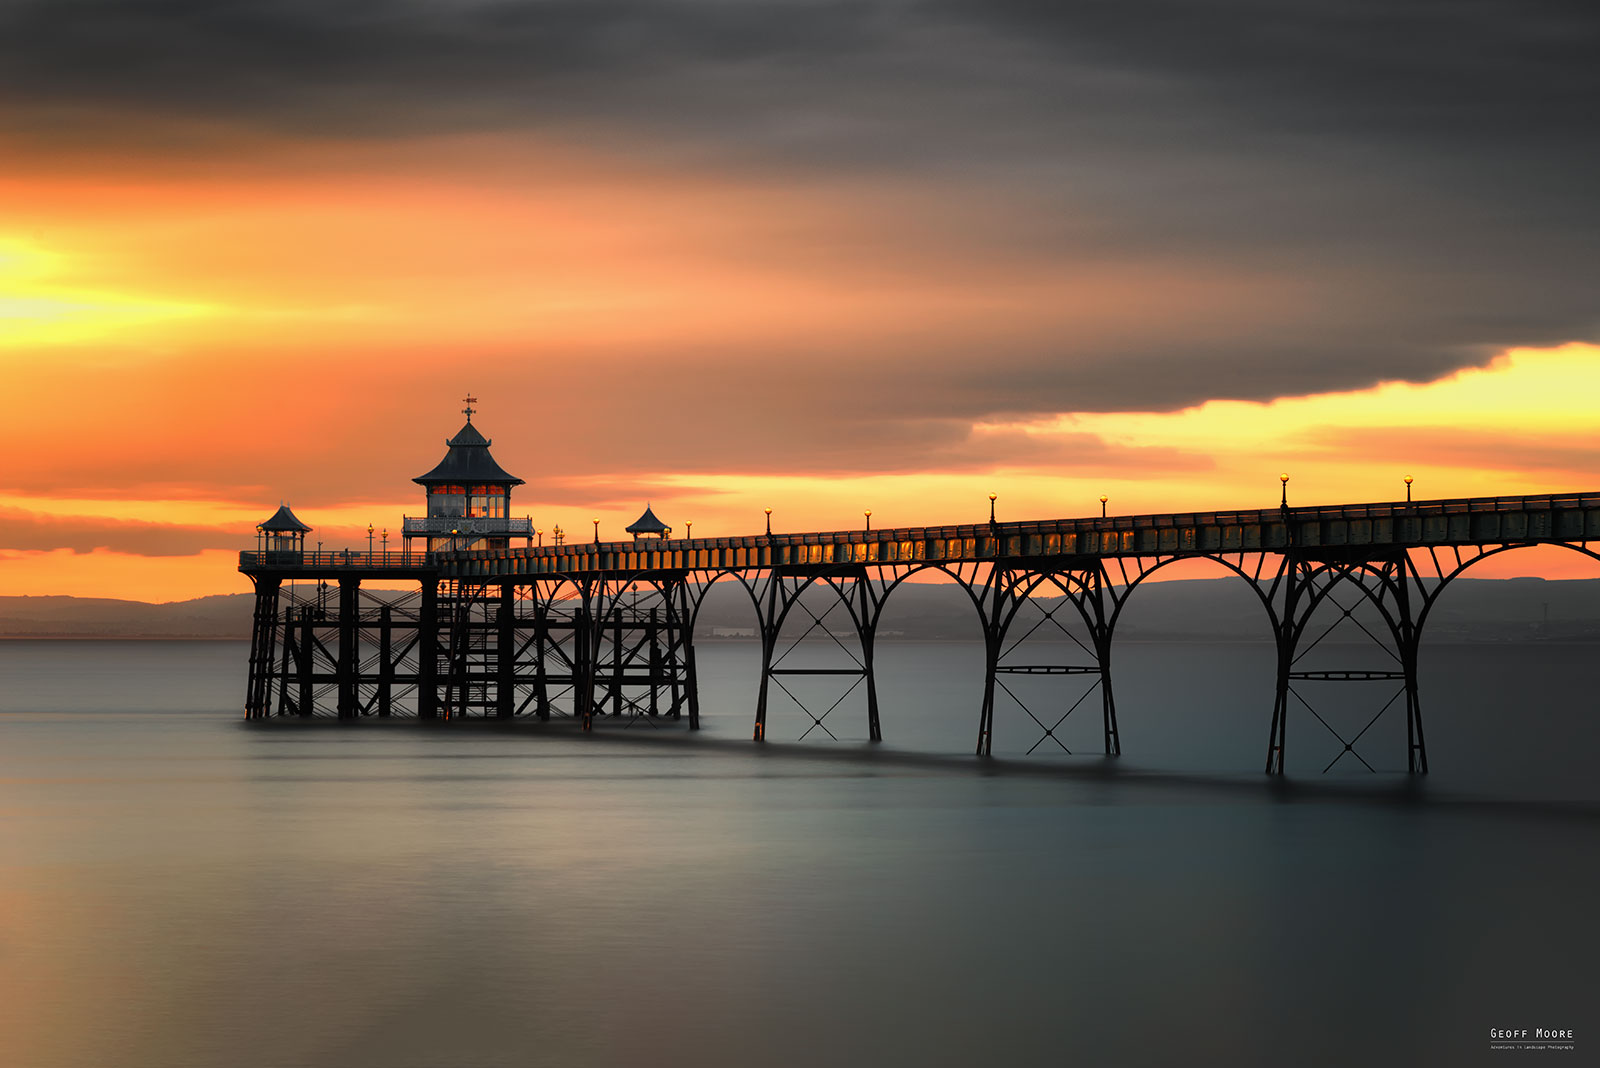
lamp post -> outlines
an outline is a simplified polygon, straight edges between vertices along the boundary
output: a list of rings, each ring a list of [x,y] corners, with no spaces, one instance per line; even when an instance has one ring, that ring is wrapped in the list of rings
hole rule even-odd
[[[452,536],[450,546],[450,551],[456,551],[459,547],[459,542],[458,538],[459,532],[459,528],[453,528],[451,532]]]
[[[1412,492],[1411,488],[1413,481],[1413,477],[1408,475],[1404,477],[1404,481],[1406,488],[1406,499],[1407,503],[1410,503],[1412,499]]]
[[[867,508],[864,512],[866,523],[865,528],[868,533],[871,529],[870,522],[872,511]]]
[[[692,540],[692,521],[686,521],[686,538]]]
[[[565,533],[558,522],[553,529],[553,534],[555,545],[560,546],[563,542]]]
[[[594,526],[594,543],[598,545],[600,541],[598,534],[598,526],[599,520],[597,516],[591,519]]]
[[[771,518],[772,509],[769,507],[764,509],[766,520],[766,529],[765,533],[769,538],[771,535]]]
[[[996,522],[995,509],[995,503],[997,499],[997,494],[991,493],[987,496],[990,503],[990,511],[989,522],[992,528]]]
[[[386,527],[381,532],[381,538],[384,556],[386,563],[388,558],[387,541],[388,536]]]
[[[1108,499],[1109,499],[1107,495],[1101,495],[1099,499],[1102,507],[1102,518],[1106,517],[1106,512]]]
[[[537,540],[538,547],[542,547],[542,536],[543,532],[542,529],[537,529],[536,533],[538,541]]]
[[[265,536],[264,525],[260,524],[255,527],[258,540],[257,550],[258,554],[264,554]]]
[[[368,557],[370,563],[373,553],[373,545],[375,529],[373,525],[369,523],[367,530],[368,540]]]
[[[1281,508],[1287,509],[1287,492],[1286,487],[1290,476],[1286,472],[1279,475],[1282,486]]]

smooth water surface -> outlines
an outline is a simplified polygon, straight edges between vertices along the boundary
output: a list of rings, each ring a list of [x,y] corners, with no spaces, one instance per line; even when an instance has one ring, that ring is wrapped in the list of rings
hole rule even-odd
[[[978,646],[883,642],[878,649],[885,743],[868,745],[857,694],[825,719],[832,741],[791,704],[775,701],[766,746],[749,742],[756,651],[748,642],[703,643],[704,731],[609,723],[585,737],[568,724],[239,723],[246,649],[236,642],[0,642],[0,1063],[19,1066],[890,1065],[1189,1063],[1506,1063],[1533,1055],[1488,1051],[1490,1027],[1576,1027],[1576,1052],[1542,1055],[1575,1064],[1593,1057],[1600,886],[1597,723],[1591,646],[1430,647],[1423,659],[1431,775],[1406,777],[1403,719],[1386,713],[1357,746],[1378,774],[1345,757],[1321,775],[1341,747],[1308,712],[1291,720],[1287,781],[1263,777],[1273,654],[1266,646],[1128,645],[1116,650],[1123,757],[1103,758],[1097,695],[1059,728],[1070,757],[1042,735],[1015,705],[1001,705],[993,761],[973,757],[982,660]],[[1344,694],[1311,700],[1346,738],[1370,715]]]

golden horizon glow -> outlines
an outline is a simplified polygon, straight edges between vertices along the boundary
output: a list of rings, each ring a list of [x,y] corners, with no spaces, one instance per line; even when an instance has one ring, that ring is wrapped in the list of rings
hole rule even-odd
[[[1117,483],[1119,514],[1274,506],[1280,473],[1262,460],[1289,456],[1295,461],[1290,504],[1404,500],[1406,472],[1413,470],[1416,500],[1508,493],[1575,491],[1585,487],[1498,465],[1403,462],[1347,462],[1298,436],[1305,425],[1356,434],[1408,413],[1414,426],[1454,429],[1468,436],[1484,430],[1527,431],[1527,420],[1581,435],[1589,382],[1600,386],[1600,346],[1568,345],[1552,350],[1513,350],[1484,367],[1424,385],[1389,383],[1366,390],[1249,404],[1217,401],[1172,413],[1078,414],[1021,428],[1032,436],[1092,431],[1110,438],[1187,447],[1193,442],[1222,441],[1205,476],[1154,472]],[[649,480],[668,514],[677,502],[694,498],[701,538],[759,533],[768,514],[783,518],[775,530],[846,530],[858,528],[862,514],[846,502],[870,495],[879,528],[986,521],[992,495],[1001,521],[1095,515],[1107,471],[1083,474],[1054,467],[966,473],[849,476],[817,475],[660,474]],[[109,551],[5,551],[0,594],[111,596],[163,601],[239,589],[244,580],[234,572],[237,550],[251,547],[254,526],[276,506],[271,500],[255,506],[235,500],[55,497],[0,495],[0,507],[39,517],[182,524],[210,528],[232,546],[185,556],[151,557]],[[369,523],[398,530],[400,515],[424,510],[420,496],[415,502],[338,504],[296,509],[330,548],[359,547]],[[604,538],[635,518],[633,505],[596,509],[541,502],[537,485],[519,487],[516,514],[537,511],[565,529],[599,518]],[[1544,554],[1533,568],[1530,555],[1508,554],[1475,574],[1588,575],[1593,567],[1573,553]],[[595,497],[605,497],[605,478],[593,478]],[[766,497],[783,501],[778,509],[755,503]],[[1546,403],[1545,391],[1574,382]],[[989,489],[997,476],[1005,481],[1003,495]]]

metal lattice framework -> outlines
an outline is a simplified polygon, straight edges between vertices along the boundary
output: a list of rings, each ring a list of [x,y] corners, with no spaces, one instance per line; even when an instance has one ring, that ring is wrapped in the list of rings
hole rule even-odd
[[[573,716],[588,729],[596,715],[652,724],[687,713],[690,728],[700,725],[693,631],[709,591],[730,582],[744,591],[756,616],[762,667],[752,736],[765,741],[770,702],[782,694],[810,720],[801,737],[835,736],[826,720],[857,690],[864,692],[869,739],[882,739],[874,658],[879,623],[893,591],[913,577],[941,577],[962,589],[979,619],[985,648],[985,676],[975,750],[991,754],[997,700],[1013,702],[1041,732],[1030,753],[1048,742],[1070,752],[1057,731],[1098,692],[1105,754],[1121,753],[1110,662],[1116,626],[1132,594],[1153,574],[1178,560],[1209,559],[1248,584],[1261,604],[1276,645],[1276,687],[1265,765],[1268,774],[1282,774],[1291,712],[1321,723],[1341,747],[1326,771],[1347,756],[1371,770],[1357,746],[1390,710],[1405,716],[1408,770],[1428,771],[1416,664],[1423,626],[1443,590],[1472,565],[1498,553],[1534,545],[1560,545],[1600,561],[1600,493],[1221,512],[629,543],[603,543],[408,556],[349,553],[243,553],[240,564],[257,589],[245,715],[462,717]],[[1393,693],[1348,737],[1328,721],[1308,694],[1324,683],[1388,684]],[[1337,628],[1357,632],[1384,656],[1381,666],[1313,666],[1306,660]],[[1030,660],[1030,640],[1042,633],[1067,644],[1069,662]],[[417,592],[385,595],[361,591],[361,582],[395,579],[417,583]],[[1019,693],[1024,675],[1064,683],[1065,697]],[[284,581],[314,580],[315,596],[284,593]],[[844,688],[820,697],[803,684],[831,679]],[[807,642],[827,650],[826,663],[796,655]]]

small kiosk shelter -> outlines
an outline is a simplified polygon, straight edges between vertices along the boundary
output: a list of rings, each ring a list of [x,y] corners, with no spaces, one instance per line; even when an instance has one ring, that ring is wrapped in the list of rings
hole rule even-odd
[[[633,535],[635,542],[642,536],[655,536],[664,540],[672,529],[662,522],[653,512],[651,507],[648,503],[645,511],[636,521],[626,527],[625,531]]]
[[[303,552],[305,536],[313,529],[298,519],[286,502],[269,518],[257,526],[257,533],[269,561],[286,562],[299,559]]]

